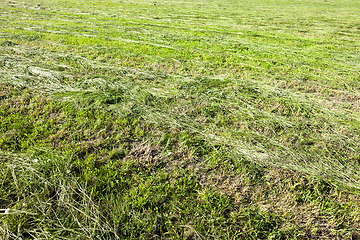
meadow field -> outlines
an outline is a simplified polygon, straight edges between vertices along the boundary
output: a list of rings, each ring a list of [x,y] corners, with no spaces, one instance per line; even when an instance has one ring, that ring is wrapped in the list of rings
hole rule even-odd
[[[360,2],[355,0],[92,0],[0,0],[0,239],[337,239],[360,239]]]

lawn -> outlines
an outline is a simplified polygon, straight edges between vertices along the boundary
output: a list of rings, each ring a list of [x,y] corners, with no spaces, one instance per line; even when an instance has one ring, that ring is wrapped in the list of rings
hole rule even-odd
[[[161,0],[154,1],[128,0],[39,0],[2,0],[0,7],[0,239],[356,239],[360,237],[360,2],[356,0],[208,0],[181,1]]]

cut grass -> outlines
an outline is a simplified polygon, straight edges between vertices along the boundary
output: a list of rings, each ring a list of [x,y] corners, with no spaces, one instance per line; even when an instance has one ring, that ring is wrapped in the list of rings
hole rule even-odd
[[[24,153],[20,156],[9,153],[3,155],[3,196],[4,205],[19,212],[32,213],[35,219],[23,214],[10,215],[6,222],[8,230],[22,237],[65,238],[84,238],[93,237],[106,238],[149,238],[154,235],[185,238],[191,236],[238,238],[283,237],[287,236],[302,237],[317,234],[335,235],[329,231],[335,230],[338,225],[337,218],[343,218],[340,229],[347,233],[353,231],[358,219],[355,196],[344,194],[354,200],[346,200],[329,183],[273,168],[268,169],[249,162],[244,159],[232,157],[225,148],[207,142],[193,134],[188,134],[174,128],[170,131],[149,125],[142,125],[143,120],[134,120],[133,116],[121,119],[107,112],[83,108],[79,111],[69,105],[34,98],[24,91],[18,99],[24,103],[17,111],[27,111],[28,117],[10,121],[19,123],[17,138],[7,138],[4,146],[7,151],[20,148]],[[143,129],[155,138],[151,141],[158,144],[155,148],[142,143],[151,136],[141,133]],[[311,233],[311,229],[317,226],[320,232]],[[8,118],[22,115],[13,112]],[[303,212],[301,217],[294,218],[299,211]],[[316,226],[324,220],[326,225]],[[311,213],[316,209],[319,213]]]
[[[30,1],[1,3],[0,50],[0,142],[2,171],[0,208],[7,209],[1,217],[1,233],[4,238],[122,239],[155,238],[192,239],[224,238],[241,239],[356,238],[359,233],[358,195],[359,191],[359,63],[358,3],[350,0],[340,3],[313,1],[303,3],[291,1],[251,2],[175,2],[167,1],[147,2],[57,1],[34,3]]]

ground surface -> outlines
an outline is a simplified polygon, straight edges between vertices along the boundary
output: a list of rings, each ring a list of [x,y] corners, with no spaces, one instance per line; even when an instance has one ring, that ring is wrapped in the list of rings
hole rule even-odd
[[[358,239],[360,231],[359,193],[360,183],[359,167],[360,163],[360,2],[356,0],[250,1],[219,0],[209,1],[147,1],[83,0],[17,1],[2,0],[0,7],[0,239],[337,239]]]

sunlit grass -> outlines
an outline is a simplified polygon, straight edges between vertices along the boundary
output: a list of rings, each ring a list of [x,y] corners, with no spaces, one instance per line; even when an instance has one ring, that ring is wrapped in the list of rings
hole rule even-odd
[[[360,60],[359,15],[360,5],[355,1],[211,1],[180,2],[176,1],[55,1],[29,2],[6,1],[0,4],[0,101],[0,138],[2,178],[1,209],[10,209],[18,214],[2,214],[1,234],[6,238],[94,238],[105,239],[142,238],[147,239],[155,237],[181,239],[231,238],[235,239],[286,238],[355,237],[358,231],[359,161],[360,94],[358,89]]]

